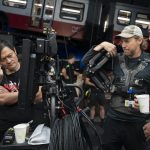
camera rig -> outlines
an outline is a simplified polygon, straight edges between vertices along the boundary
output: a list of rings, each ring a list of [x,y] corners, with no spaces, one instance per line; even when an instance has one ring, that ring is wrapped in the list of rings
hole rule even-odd
[[[61,60],[57,54],[56,35],[52,34],[49,39],[37,39],[35,43],[28,39],[23,39],[23,48],[22,55],[23,55],[21,71],[20,80],[19,99],[18,106],[21,108],[26,109],[30,108],[33,103],[37,91],[39,86],[42,86],[43,101],[46,105],[48,111],[48,115],[50,120],[51,134],[51,138],[50,149],[56,149],[54,150],[61,149],[62,147],[66,150],[74,149],[74,144],[76,147],[76,149],[84,150],[87,149],[87,145],[92,149],[87,132],[81,120],[81,116],[84,116],[88,121],[92,128],[96,131],[95,127],[85,113],[85,110],[81,110],[78,106],[83,98],[83,92],[81,88],[73,84],[68,84],[64,83],[61,79],[60,72],[60,67],[59,65]],[[72,89],[73,87],[79,89],[80,93],[79,97],[74,97],[68,89]],[[101,140],[98,134],[96,133],[99,138],[100,142],[100,148],[101,146]],[[61,143],[57,143],[58,141],[62,141]],[[79,142],[81,144],[75,144]]]
[[[109,78],[107,76],[102,69],[103,66],[111,57],[110,53],[103,49],[92,58],[90,59],[85,71],[86,71],[86,75],[91,78],[91,79],[97,87],[98,88],[101,90],[103,90],[105,92],[109,92],[111,84],[111,82]]]

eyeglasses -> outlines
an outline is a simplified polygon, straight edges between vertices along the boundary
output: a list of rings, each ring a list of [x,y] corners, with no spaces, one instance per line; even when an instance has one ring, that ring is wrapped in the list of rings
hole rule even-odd
[[[12,59],[14,56],[14,52],[9,53],[6,57],[5,55],[5,57],[0,59],[1,62],[6,62],[7,59]]]

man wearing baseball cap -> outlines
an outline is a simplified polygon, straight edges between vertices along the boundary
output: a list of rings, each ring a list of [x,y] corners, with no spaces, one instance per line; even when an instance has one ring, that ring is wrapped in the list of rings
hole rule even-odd
[[[108,110],[106,119],[104,125],[104,132],[102,138],[103,146],[103,150],[121,150],[123,145],[126,150],[145,150],[145,141],[147,136],[144,129],[146,125],[146,121],[148,114],[141,113],[141,112],[133,106],[138,106],[136,99],[135,100],[134,95],[139,94],[150,94],[150,87],[149,89],[150,82],[150,55],[144,52],[145,43],[143,38],[143,34],[141,30],[138,26],[134,25],[129,25],[124,28],[121,33],[116,36],[121,37],[122,43],[123,53],[118,53],[115,45],[111,43],[107,42],[103,42],[96,46],[92,48],[86,53],[82,59],[83,63],[87,64],[91,58],[98,53],[99,53],[104,49],[111,54],[112,58],[104,64],[102,69],[110,68],[109,65],[112,66],[112,71],[114,76],[114,80],[112,81],[113,85],[112,96],[109,110]]]
[[[117,36],[125,38],[130,38],[134,36],[137,36],[143,38],[143,34],[141,30],[138,26],[132,25],[128,25],[130,26],[127,26],[123,29],[121,33],[117,35]]]

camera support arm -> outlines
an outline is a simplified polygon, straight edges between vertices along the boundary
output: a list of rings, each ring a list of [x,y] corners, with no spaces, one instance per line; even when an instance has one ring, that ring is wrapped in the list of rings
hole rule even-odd
[[[106,56],[99,55],[99,53],[95,56],[97,57],[92,57],[94,58],[90,60],[90,62],[91,64],[95,64],[96,60],[100,58],[98,57],[102,57],[99,63],[93,67],[92,66],[94,65],[91,66],[89,63],[90,70],[88,70],[92,73],[94,73],[98,70],[108,61],[111,56],[108,51],[105,55]],[[101,53],[100,52],[100,54],[101,54]]]
[[[102,50],[102,51],[94,56],[89,62],[88,66],[86,70],[86,72],[90,77],[95,84],[98,88],[103,90],[104,91],[109,91],[110,83],[110,81],[106,74],[101,71],[100,70],[103,65],[108,61],[111,56],[110,53],[105,50]]]

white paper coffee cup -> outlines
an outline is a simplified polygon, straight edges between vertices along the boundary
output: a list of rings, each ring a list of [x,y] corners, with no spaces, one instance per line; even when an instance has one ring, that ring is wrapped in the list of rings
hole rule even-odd
[[[139,107],[140,112],[145,114],[149,114],[149,95],[147,94],[142,94],[140,95],[136,95],[137,101],[138,99]]]
[[[24,143],[25,141],[27,129],[27,124],[23,123],[25,124],[19,124],[15,126],[14,127],[15,135],[16,143]]]

